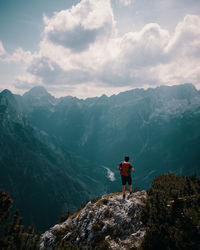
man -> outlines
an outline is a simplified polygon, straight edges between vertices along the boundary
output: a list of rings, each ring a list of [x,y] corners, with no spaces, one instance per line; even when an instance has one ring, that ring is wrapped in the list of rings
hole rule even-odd
[[[121,177],[122,183],[122,189],[123,195],[123,199],[125,199],[126,182],[128,182],[130,195],[132,194],[132,183],[131,172],[135,171],[134,170],[134,169],[129,161],[129,156],[125,156],[125,161],[121,162],[118,166],[117,169],[120,170]]]

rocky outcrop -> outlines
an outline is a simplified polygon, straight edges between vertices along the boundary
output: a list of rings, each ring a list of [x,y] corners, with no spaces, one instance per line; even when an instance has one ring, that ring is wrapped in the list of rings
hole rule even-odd
[[[50,249],[58,244],[62,241],[67,241],[74,245],[81,246],[86,246],[90,245],[94,248],[98,249],[98,244],[105,241],[108,246],[112,249],[127,249],[135,247],[136,248],[140,245],[141,241],[145,234],[145,230],[144,226],[138,217],[142,207],[144,205],[146,198],[146,191],[139,191],[129,196],[127,193],[127,198],[123,199],[121,193],[114,193],[102,196],[102,197],[96,200],[90,201],[81,209],[72,215],[68,217],[68,219],[62,223],[56,225],[42,235],[40,246],[43,250],[46,246]]]

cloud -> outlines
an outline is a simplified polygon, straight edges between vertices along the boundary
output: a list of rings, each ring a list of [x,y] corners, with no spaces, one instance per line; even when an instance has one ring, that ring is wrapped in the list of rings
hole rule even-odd
[[[89,46],[92,43],[97,39],[98,33],[99,35],[101,34],[101,30],[99,29],[87,30],[82,26],[80,25],[76,27],[73,30],[64,32],[62,31],[58,32],[50,32],[48,35],[49,40],[50,40],[54,43],[60,44],[61,45],[70,49],[74,52],[80,52],[86,50]]]
[[[120,86],[126,85],[139,86],[139,85],[149,83],[149,85],[157,83],[156,76],[153,75],[152,72],[153,67],[161,63],[166,63],[169,59],[169,55],[165,53],[165,47],[168,43],[170,38],[168,31],[163,29],[157,24],[147,24],[141,31],[137,32],[129,32],[119,39],[118,44],[118,48],[119,52],[117,57],[112,60],[107,62],[102,69],[101,74],[102,81],[108,84]]]
[[[91,81],[96,81],[97,73],[102,66],[115,54],[114,49],[115,49],[111,41],[115,38],[116,31],[114,18],[111,6],[109,0],[99,0],[95,1],[91,0],[84,0],[69,10],[58,12],[51,18],[44,17],[45,26],[43,39],[40,44],[40,51],[28,68],[28,72],[40,78],[45,83],[54,85],[59,84],[76,84],[85,83]]]
[[[200,16],[196,15],[186,15],[183,21],[177,24],[174,34],[170,35],[168,31],[163,29],[157,24],[148,24],[140,32],[130,32],[126,34],[121,38],[120,47],[120,52],[115,60],[108,62],[105,65],[101,73],[102,80],[108,84],[120,86],[124,85],[137,87],[147,85],[174,84],[188,82],[193,82],[194,84],[198,84],[200,79],[200,60],[199,56],[200,54],[200,32],[198,27],[200,26]]]
[[[36,85],[42,85],[42,82],[40,78],[35,76],[35,75],[25,72],[26,73],[19,75],[21,74],[17,75],[17,76],[14,82],[14,86],[16,89],[23,90],[28,90],[35,86]]]
[[[165,50],[175,56],[181,55],[179,56],[190,56],[199,57],[200,55],[200,28],[199,30],[200,24],[200,16],[194,15],[186,15],[183,21],[178,24],[176,28],[175,32],[168,45]]]
[[[0,56],[4,55],[6,52],[0,39]]]
[[[37,58],[28,69],[29,73],[38,77],[39,77],[49,84],[57,85],[58,84],[78,84],[82,82],[86,82],[89,81],[90,76],[90,72],[85,71],[80,69],[67,70],[63,70],[59,65],[45,57],[41,57],[43,58]]]
[[[145,67],[151,67],[157,63],[164,62],[167,60],[167,56],[164,51],[164,48],[169,40],[169,35],[168,31],[163,29],[157,24],[148,24],[139,32],[129,32],[122,37],[114,36],[107,36],[107,33],[102,33],[101,35],[103,39],[93,42],[93,44],[81,53],[77,54],[73,50],[69,51],[65,46],[59,46],[55,43],[49,42],[49,39],[45,39],[41,42],[40,49],[41,47],[40,57],[33,63],[29,69],[29,73],[34,74],[42,78],[44,82],[51,84],[77,84],[90,81],[99,82],[109,85],[119,85],[117,86],[129,85],[141,81],[140,73],[139,69],[143,67],[143,77],[146,73],[147,69]],[[89,12],[84,12],[85,16],[83,17],[82,11],[83,5],[77,6],[70,10],[58,13],[51,19],[45,20],[47,26],[45,27],[46,34],[49,34],[49,30],[54,30],[55,33],[57,27],[60,33],[60,25],[67,19],[69,14],[76,13],[71,22],[74,23],[79,24],[79,21],[75,21],[77,16],[82,16],[81,23],[88,23],[83,19],[87,19],[90,14]],[[110,33],[115,34],[115,29],[112,12],[110,6],[107,6],[106,13],[109,13],[110,18],[105,18],[105,20],[110,20],[110,27],[112,27]],[[96,21],[94,14],[94,20],[89,20],[92,24]],[[83,1],[84,5],[91,1]],[[98,5],[94,5],[93,8],[99,7]],[[99,24],[104,24],[104,21],[99,22]],[[70,28],[75,26],[71,23]],[[108,15],[100,15],[104,17]],[[66,28],[64,32],[68,32]],[[50,28],[51,25],[55,28]]]
[[[38,56],[37,53],[32,53],[29,51],[25,51],[21,48],[16,49],[12,54],[8,53],[4,48],[2,43],[0,41],[0,47],[3,52],[2,56],[0,58],[0,62],[1,68],[0,66],[1,83],[0,81],[1,86],[4,86],[4,88],[9,86],[9,89],[16,93],[16,90],[25,89],[30,89],[30,87],[32,87],[37,83],[41,82],[39,78],[37,76],[29,74],[26,69],[31,65],[34,58]]]
[[[31,52],[20,49],[16,50],[12,55],[8,55],[3,59],[8,62],[16,62],[26,65],[26,71],[24,75],[20,74],[15,82],[15,86],[22,89],[33,84],[38,83],[49,86],[53,89],[68,89],[73,93],[82,97],[85,95],[90,96],[104,90],[110,93],[135,87],[142,87],[155,86],[163,84],[174,84],[188,82],[192,82],[198,85],[200,78],[200,56],[200,15],[186,15],[182,21],[178,23],[173,33],[170,33],[167,29],[156,23],[151,23],[144,25],[144,27],[137,31],[131,31],[119,36],[117,32],[113,11],[109,0],[82,0],[80,3],[70,9],[61,11],[56,13],[51,17],[44,16],[44,23],[45,25],[39,51],[33,54]],[[0,51],[4,47],[0,42]],[[125,5],[130,1],[123,1]]]
[[[200,17],[195,15],[187,15],[182,22],[177,25],[174,34],[170,35],[168,30],[161,28],[158,24],[154,23],[147,24],[139,32],[129,32],[120,37],[115,33],[114,18],[103,18],[95,26],[90,29],[95,33],[97,29],[102,29],[105,23],[104,20],[110,20],[110,24],[112,36],[108,36],[106,32],[101,33],[102,38],[91,39],[89,35],[90,42],[83,40],[81,45],[78,38],[72,49],[67,43],[58,45],[54,40],[48,41],[52,29],[58,36],[57,40],[64,38],[61,34],[61,26],[65,27],[64,35],[70,28],[70,32],[75,32],[80,27],[80,23],[85,25],[85,29],[89,30],[89,24],[95,22],[95,15],[92,15],[94,19],[87,20],[91,12],[96,14],[96,8],[100,5],[91,5],[90,1],[84,1],[78,5],[67,11],[55,14],[52,19],[46,20],[45,37],[40,46],[40,52],[38,57],[30,66],[28,72],[40,78],[43,83],[54,85],[74,85],[85,84],[91,82],[99,86],[122,87],[136,87],[185,82],[192,82],[197,83],[199,80],[198,58],[199,44],[200,40],[198,26],[199,28]],[[70,25],[64,25],[68,19],[69,12],[73,17]],[[107,6],[106,12],[110,13],[109,16],[112,17],[110,6]],[[100,14],[101,18],[108,15]]]
[[[107,171],[107,178],[112,182],[116,180],[114,172],[112,172],[109,168],[105,167],[104,167]]]
[[[112,11],[109,0],[95,0],[97,1],[89,0],[82,0],[80,3],[73,7],[69,10],[65,10],[57,13],[50,19],[44,16],[44,20],[46,24],[45,31],[44,30],[46,40],[69,49],[70,50],[75,53],[78,53],[88,49],[91,44],[98,40],[105,39],[105,37],[110,37],[112,34],[114,25],[114,19]]]
[[[8,53],[4,48],[4,47],[1,41],[0,42],[0,56],[1,56],[0,60],[1,62],[12,63],[18,63],[26,65],[30,64],[33,59],[36,55],[36,53],[31,53],[30,51],[26,51],[21,48],[17,48],[14,52],[13,54]]]
[[[120,1],[124,6],[128,6],[134,1],[132,0],[120,0]]]
[[[168,31],[163,29],[157,24],[147,24],[141,31],[137,32],[130,32],[126,34],[121,38],[120,47],[120,61],[124,64],[126,68],[131,66],[133,68],[137,68],[143,67],[152,66],[158,63],[165,62],[167,59],[167,55],[164,51],[164,49],[167,44],[169,40],[169,35]]]
[[[194,83],[198,87],[200,80],[200,35],[199,27],[200,25],[200,15],[186,15],[183,21],[177,24],[174,34],[171,37],[168,44],[165,48],[165,53],[169,55],[170,59],[166,65],[164,64],[156,65],[153,72],[157,73],[158,79],[161,83],[166,84],[170,83],[172,84],[190,82]]]
[[[9,54],[7,53],[3,59],[4,62],[11,63],[22,63],[26,65],[30,64],[34,57],[34,53],[33,55],[30,51],[25,51],[21,48],[17,48],[13,54]]]

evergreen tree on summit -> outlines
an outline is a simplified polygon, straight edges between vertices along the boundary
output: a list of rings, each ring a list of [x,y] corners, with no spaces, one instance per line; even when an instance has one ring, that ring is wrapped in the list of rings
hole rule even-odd
[[[10,216],[10,211],[12,204],[12,200],[7,192],[0,190],[0,249],[5,250],[10,249],[14,250],[25,249],[34,250],[38,249],[40,236],[35,234],[34,231],[34,226],[32,225],[27,228],[29,229],[25,229],[24,225],[22,223],[22,218],[17,210],[14,214],[13,219],[9,218]],[[9,220],[10,222],[7,221]]]
[[[195,250],[200,249],[200,179],[194,175],[189,177],[182,177],[170,173],[161,175],[155,178],[152,184],[152,188],[147,191],[148,195],[147,202],[142,214],[142,220],[148,229],[142,245],[143,250],[157,249],[176,250],[184,249],[185,250],[191,249]]]

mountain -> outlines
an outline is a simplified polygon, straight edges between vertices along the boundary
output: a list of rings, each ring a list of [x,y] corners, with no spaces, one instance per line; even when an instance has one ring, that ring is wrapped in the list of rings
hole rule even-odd
[[[22,111],[18,103],[15,98],[10,91],[6,89],[0,93],[0,121],[2,126],[4,126],[4,123],[7,123],[5,122],[11,120],[15,121],[17,120],[19,121],[21,117],[20,114]]]
[[[175,86],[162,86],[152,89],[135,89],[108,97],[104,95],[100,97],[90,98],[84,100],[69,96],[60,98],[53,97],[42,87],[33,88],[22,96],[12,94],[9,90],[5,90],[0,93],[0,187],[11,194],[27,224],[34,223],[40,231],[45,229],[54,223],[61,213],[78,208],[82,202],[103,194],[117,191],[121,189],[121,182],[119,172],[115,169],[125,155],[129,155],[135,170],[133,177],[133,187],[148,188],[154,177],[160,174],[170,172],[183,175],[200,174],[200,159],[199,155],[200,141],[200,92],[191,84],[184,84]]]
[[[32,88],[30,91],[26,92],[23,96],[24,101],[31,106],[40,106],[50,104],[54,104],[56,100],[53,96],[49,94],[45,88],[41,86],[39,86]]]
[[[97,180],[94,178],[94,174],[105,175],[105,170],[96,166],[96,171],[87,171],[91,166],[95,165],[68,151],[60,145],[55,139],[40,131],[29,123],[20,110],[20,106],[14,95],[10,91],[6,90],[0,93],[0,174],[0,188],[9,192],[15,201],[15,207],[19,209],[25,220],[25,224],[35,223],[38,230],[43,230],[55,222],[60,214],[69,210],[74,210],[83,202],[104,191],[105,186],[102,186],[101,179]]]
[[[27,118],[34,126],[59,139],[65,147],[70,149],[85,158],[104,166],[113,171],[116,175],[116,182],[110,183],[112,186],[109,191],[118,188],[119,178],[115,169],[117,164],[122,160],[124,155],[129,154],[136,170],[134,180],[135,185],[143,188],[147,188],[155,175],[170,171],[187,175],[200,172],[200,161],[198,149],[200,146],[200,94],[192,84],[185,84],[174,86],[161,86],[154,89],[137,89],[128,91],[109,97],[104,95],[99,98],[89,98],[85,100],[69,97],[58,99],[54,108],[34,107],[32,111],[27,113]]]
[[[38,86],[33,88],[29,91],[27,92],[22,96],[24,97],[17,100],[22,103],[24,110],[31,112],[33,108],[40,107],[51,109],[56,103],[57,102],[56,98],[49,94],[46,89],[42,86]]]

